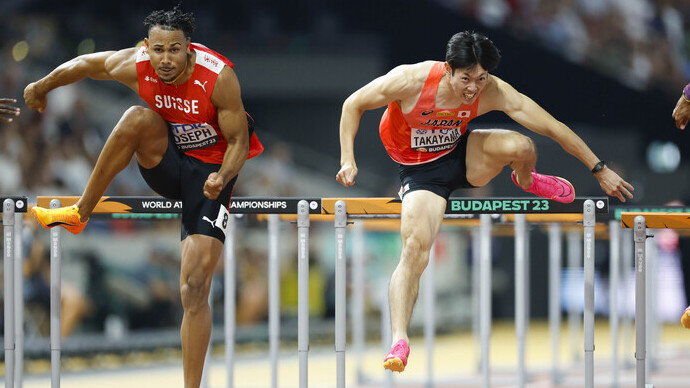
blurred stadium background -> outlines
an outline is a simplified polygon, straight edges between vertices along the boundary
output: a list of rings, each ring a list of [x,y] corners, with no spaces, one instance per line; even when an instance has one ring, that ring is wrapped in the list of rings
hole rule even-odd
[[[636,187],[633,204],[658,205],[674,201],[690,202],[690,135],[676,129],[670,113],[690,75],[690,0],[347,0],[240,0],[221,2],[183,1],[183,9],[196,13],[197,30],[192,37],[234,61],[247,111],[256,119],[256,130],[267,151],[244,166],[235,190],[235,196],[396,196],[399,186],[396,167],[386,154],[377,135],[381,110],[364,114],[355,146],[360,173],[355,188],[342,188],[333,179],[339,168],[338,126],[341,103],[350,93],[398,64],[445,58],[445,43],[453,33],[468,29],[482,32],[496,43],[504,57],[496,73],[577,132],[595,152]],[[23,87],[78,54],[131,47],[144,38],[143,18],[153,10],[172,8],[176,1],[108,2],[25,0],[0,0],[0,96],[17,98],[23,115],[0,129],[0,195],[80,195],[109,131],[129,106],[144,103],[128,89],[118,83],[86,80],[51,92],[45,115],[30,110],[21,103]],[[179,220],[94,220],[80,237],[64,237],[63,297],[64,365],[65,370],[106,369],[122,364],[141,364],[143,359],[165,361],[177,357],[181,311],[178,288]],[[265,346],[267,294],[265,226],[254,219],[242,218],[238,234],[238,344]],[[27,374],[48,374],[48,270],[47,235],[27,218],[24,228]],[[443,270],[436,286],[448,316],[441,317],[441,332],[465,333],[471,321],[469,314],[469,245],[464,231],[446,230],[439,237]],[[330,226],[315,224],[312,240],[312,340],[326,343],[332,335],[333,238]],[[394,229],[367,233],[367,312],[372,320],[370,338],[377,342],[379,284],[386,284],[399,254],[399,237]],[[539,150],[538,170],[568,177],[581,196],[604,195],[589,170],[551,140],[532,134]],[[283,228],[281,299],[285,342],[296,340],[296,270],[293,229]],[[494,319],[512,319],[512,240],[497,238],[495,243]],[[532,240],[531,315],[535,321],[546,318],[546,292],[546,235],[536,231]],[[675,253],[666,287],[679,299],[672,305],[660,303],[659,312],[674,324],[687,303],[690,257]],[[133,163],[110,186],[108,195],[152,195]],[[483,190],[456,192],[457,196],[522,196],[505,172]],[[526,132],[502,114],[490,113],[472,122],[474,127],[506,127]],[[605,275],[608,265],[606,244],[597,250],[597,269]],[[215,328],[222,327],[222,301],[217,297]],[[214,293],[222,296],[221,267]],[[215,330],[214,344],[220,345],[222,330]],[[605,316],[606,300],[599,309]]]

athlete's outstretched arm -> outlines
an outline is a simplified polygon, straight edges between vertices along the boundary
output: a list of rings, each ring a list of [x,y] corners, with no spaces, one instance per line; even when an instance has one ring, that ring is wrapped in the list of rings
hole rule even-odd
[[[347,98],[343,104],[340,123],[341,168],[335,179],[345,187],[354,185],[354,179],[358,172],[354,155],[354,140],[358,130],[361,117],[364,111],[380,108],[394,101],[400,100],[410,96],[419,91],[414,81],[412,68],[404,65],[395,68],[385,75],[375,79],[355,92]]]
[[[249,143],[248,124],[241,98],[240,86],[235,73],[230,67],[226,66],[221,72],[216,82],[211,100],[217,110],[219,126],[224,137],[228,144],[219,171],[210,174],[204,186],[204,195],[211,199],[216,199],[228,182],[239,173],[248,155],[249,149]]]
[[[490,104],[495,104],[494,108],[505,112],[515,121],[536,133],[550,137],[561,145],[563,149],[581,161],[588,169],[592,169],[600,160],[581,138],[567,126],[556,119],[530,98],[519,92],[507,83],[493,76],[496,81],[490,90]],[[604,167],[601,171],[594,174],[606,195],[618,197],[622,202],[626,201],[625,196],[632,198],[633,186],[608,167]]]
[[[116,80],[135,90],[138,90],[135,60],[136,47],[118,51],[107,51],[90,54],[82,55],[60,65],[46,76],[39,80],[30,84],[25,88],[24,95],[25,102],[28,107],[43,112],[47,104],[47,94],[53,89],[76,82],[84,78],[88,78],[100,80]]]

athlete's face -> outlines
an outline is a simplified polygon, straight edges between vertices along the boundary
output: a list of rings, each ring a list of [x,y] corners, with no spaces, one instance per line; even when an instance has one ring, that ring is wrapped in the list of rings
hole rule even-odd
[[[190,39],[185,37],[183,31],[179,30],[171,31],[165,30],[159,27],[152,27],[145,42],[150,59],[152,65],[160,79],[165,82],[172,82],[185,70],[187,61],[187,56],[189,49]]]
[[[464,104],[472,104],[476,99],[486,85],[488,78],[488,73],[480,64],[472,68],[451,70],[450,66],[446,63],[445,66],[449,82],[454,94],[461,98]]]

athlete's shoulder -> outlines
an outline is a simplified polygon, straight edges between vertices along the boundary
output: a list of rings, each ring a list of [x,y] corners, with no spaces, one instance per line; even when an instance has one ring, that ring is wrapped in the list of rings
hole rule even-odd
[[[481,94],[480,101],[480,111],[489,110],[508,111],[513,109],[514,105],[517,101],[516,98],[519,94],[509,83],[498,77],[493,75],[489,75],[487,84]]]
[[[141,62],[150,61],[150,57],[148,53],[147,47],[143,44],[142,44],[135,47],[123,50],[121,51],[127,51],[131,52],[134,58],[137,63]]]
[[[136,67],[138,48],[133,47],[112,52],[104,62],[105,69],[112,78],[130,87],[135,87],[137,74]]]
[[[433,61],[424,61],[419,63],[409,64],[405,64],[399,65],[392,69],[388,74],[398,74],[403,75],[411,79],[420,79],[425,80],[434,65],[439,62]]]
[[[234,64],[224,56],[199,43],[191,43],[189,47],[196,52],[196,64],[200,65],[217,74],[221,72],[225,66],[233,68]]]
[[[388,78],[396,84],[396,89],[403,90],[408,90],[415,91],[422,88],[425,83],[431,69],[436,62],[434,61],[426,61],[413,64],[405,64],[397,66],[390,71],[386,76]]]

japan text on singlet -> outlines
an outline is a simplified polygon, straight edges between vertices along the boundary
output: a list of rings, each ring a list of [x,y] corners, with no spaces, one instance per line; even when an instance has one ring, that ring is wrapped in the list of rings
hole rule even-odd
[[[444,62],[438,62],[433,65],[424,85],[419,98],[414,108],[407,114],[403,113],[399,104],[395,101],[389,104],[381,119],[379,131],[382,142],[391,158],[398,163],[406,165],[413,165],[426,163],[437,159],[451,152],[456,146],[461,136],[466,132],[468,122],[477,116],[478,97],[472,105],[461,105],[457,108],[447,109],[438,109],[435,104],[438,87],[444,71]]]
[[[144,45],[137,51],[136,64],[140,97],[144,99],[152,110],[158,113],[168,122],[178,149],[188,155],[207,163],[221,164],[228,144],[219,128],[217,110],[210,100],[218,75],[225,66],[235,67],[228,59],[200,44],[192,43],[189,47],[196,52],[196,60],[192,76],[182,85],[168,85],[161,81],[150,62],[150,58]],[[248,158],[254,157],[262,152],[263,148],[256,135],[252,133]]]

